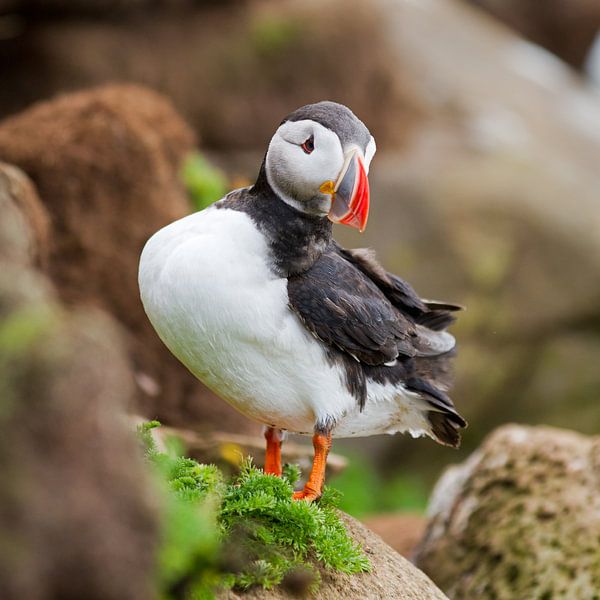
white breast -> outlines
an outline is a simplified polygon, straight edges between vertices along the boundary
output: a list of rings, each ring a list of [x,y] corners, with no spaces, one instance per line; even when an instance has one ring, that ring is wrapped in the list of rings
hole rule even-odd
[[[329,364],[322,347],[306,330],[288,307],[287,280],[274,275],[269,267],[269,252],[265,239],[248,216],[243,212],[213,207],[175,222],[156,233],[147,243],[141,257],[139,279],[142,301],[149,318],[164,343],[199,379],[243,413],[263,423],[298,432],[311,432],[317,419],[323,414],[343,415],[357,403],[341,383],[339,370]]]
[[[417,395],[406,392],[402,387],[369,383],[366,408],[360,412],[355,398],[348,392],[343,372],[329,361],[322,343],[311,336],[288,306],[287,280],[276,276],[269,267],[270,255],[266,241],[249,216],[242,212],[212,207],[175,222],[156,233],[146,244],[140,260],[139,282],[142,301],[147,314],[158,334],[169,349],[192,373],[241,412],[260,422],[298,433],[311,433],[318,419],[333,418],[338,422],[333,435],[348,437],[407,431],[417,435],[428,432],[429,426],[423,412],[423,403]]]

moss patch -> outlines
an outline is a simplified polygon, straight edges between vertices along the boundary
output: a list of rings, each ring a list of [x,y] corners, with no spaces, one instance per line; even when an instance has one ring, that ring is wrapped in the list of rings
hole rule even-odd
[[[318,588],[321,570],[356,573],[370,570],[370,564],[359,546],[349,537],[336,509],[340,494],[327,487],[320,501],[312,504],[292,500],[293,487],[300,473],[296,467],[286,466],[283,478],[267,475],[245,460],[238,475],[228,482],[216,466],[200,464],[192,459],[181,456],[172,448],[166,453],[158,452],[151,436],[151,429],[159,425],[155,421],[139,427],[147,459],[154,465],[167,491],[167,497],[160,562],[160,587],[164,598],[192,598],[211,597],[212,591],[220,587],[248,588],[257,585],[269,588],[279,584],[287,577],[300,572],[311,575],[306,579],[309,587]]]
[[[188,193],[194,210],[203,210],[224,196],[227,191],[227,181],[224,173],[210,163],[204,156],[196,152],[187,156],[182,167],[181,177]]]

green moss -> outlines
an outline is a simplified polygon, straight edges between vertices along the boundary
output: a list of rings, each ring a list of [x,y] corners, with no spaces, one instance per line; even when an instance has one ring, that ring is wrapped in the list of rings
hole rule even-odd
[[[233,587],[244,589],[257,585],[269,588],[281,583],[285,576],[299,570],[310,571],[313,575],[313,585],[319,585],[318,567],[346,573],[356,573],[369,570],[369,561],[348,535],[336,509],[340,494],[327,487],[320,502],[311,504],[292,500],[293,486],[299,475],[298,467],[286,466],[283,478],[266,475],[248,460],[244,462],[238,475],[228,482],[215,465],[202,465],[192,459],[156,450],[150,431],[159,424],[153,421],[139,427],[139,435],[144,445],[146,457],[155,467],[167,491],[167,505],[164,518],[164,532],[160,558],[159,584],[163,598],[195,598],[210,597],[211,591],[218,587]]]
[[[207,207],[224,196],[227,191],[227,181],[223,172],[212,165],[199,153],[192,153],[186,159],[183,166],[181,176],[192,202],[194,210],[201,210]]]

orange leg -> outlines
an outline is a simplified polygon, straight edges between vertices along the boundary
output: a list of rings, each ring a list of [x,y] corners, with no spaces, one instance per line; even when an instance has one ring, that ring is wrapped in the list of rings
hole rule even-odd
[[[313,437],[314,455],[313,464],[309,478],[302,491],[294,492],[293,499],[300,500],[313,501],[321,497],[325,477],[325,473],[328,454],[332,444],[332,437],[331,433],[324,434],[320,433],[316,433]]]
[[[278,429],[269,427],[263,432],[267,443],[264,470],[264,474],[271,474],[280,477],[282,473],[281,456],[282,432]]]

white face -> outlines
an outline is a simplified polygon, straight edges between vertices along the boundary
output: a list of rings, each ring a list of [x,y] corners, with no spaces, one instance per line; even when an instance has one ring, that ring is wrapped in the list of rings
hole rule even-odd
[[[286,203],[303,212],[322,216],[327,215],[331,207],[331,195],[320,191],[321,185],[328,181],[336,181],[344,164],[345,154],[357,146],[343,148],[339,138],[334,132],[313,120],[289,121],[280,126],[270,142],[266,158],[266,170],[267,178],[272,188]],[[367,171],[371,160],[375,152],[375,142],[372,136],[365,153],[364,160]]]

